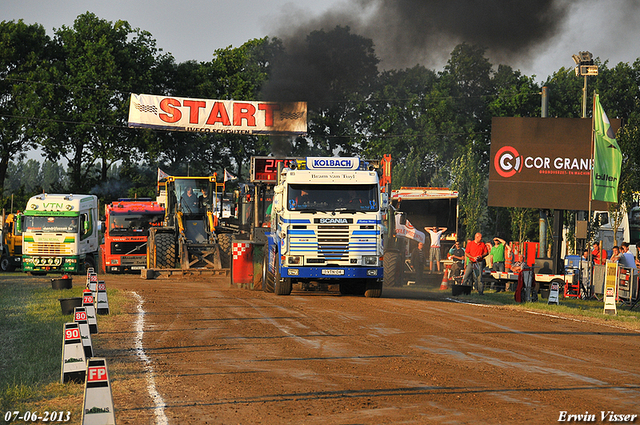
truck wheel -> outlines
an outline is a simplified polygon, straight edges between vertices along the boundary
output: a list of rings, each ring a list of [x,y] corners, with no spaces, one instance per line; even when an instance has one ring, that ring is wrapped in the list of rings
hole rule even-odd
[[[364,295],[367,288],[367,284],[365,280],[359,279],[346,279],[339,284],[339,290],[342,295]]]
[[[218,235],[218,241],[220,256],[221,264],[222,268],[229,268],[231,265],[232,239],[232,235],[223,233]]]
[[[354,292],[352,284],[348,282],[341,282],[339,285],[339,291],[341,295],[352,295]]]
[[[86,272],[89,268],[93,268],[95,271],[95,261],[93,256],[89,255],[87,255],[84,260],[83,267],[84,265],[84,270],[82,271],[86,273]]]
[[[383,282],[382,282],[378,280],[371,279],[370,281],[366,283],[366,289],[364,295],[368,298],[377,298],[381,297],[383,285]]]
[[[268,252],[265,252],[263,259],[262,282],[263,291],[269,293],[273,293],[274,289],[273,276],[269,270],[268,257]]]
[[[10,264],[9,258],[5,256],[3,256],[0,260],[0,270],[4,271],[2,272],[7,272],[11,271],[12,268]]]
[[[276,265],[274,280],[275,284],[275,291],[276,295],[290,295],[292,288],[292,283],[290,278],[283,279],[280,275],[280,268]]]
[[[403,270],[402,258],[399,252],[395,251],[388,251],[384,253],[383,266],[384,270],[383,277],[383,286],[388,287],[401,286],[401,281]]]
[[[176,260],[176,247],[175,240],[172,233],[158,233],[155,238],[156,244],[155,250],[156,252],[156,265],[160,268],[174,268]]]

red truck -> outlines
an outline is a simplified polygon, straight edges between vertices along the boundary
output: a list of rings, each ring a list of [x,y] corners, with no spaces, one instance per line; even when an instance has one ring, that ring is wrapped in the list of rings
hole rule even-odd
[[[101,267],[102,273],[117,273],[140,270],[146,267],[147,261],[147,243],[150,227],[163,225],[165,210],[160,204],[145,198],[138,199],[121,199],[105,206],[104,243],[100,247]]]

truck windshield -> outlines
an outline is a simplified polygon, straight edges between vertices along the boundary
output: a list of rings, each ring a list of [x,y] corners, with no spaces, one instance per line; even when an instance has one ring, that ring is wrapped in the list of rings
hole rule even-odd
[[[136,214],[126,213],[128,214],[111,214],[109,217],[108,226],[110,234],[121,236],[136,236],[147,235],[149,227],[160,225],[162,222],[164,217],[162,213]]]
[[[320,185],[300,184],[293,184],[288,187],[287,202],[287,207],[289,211],[302,211],[306,210],[319,211],[378,211],[378,189],[376,184],[364,185],[332,185],[324,184]]]
[[[205,206],[210,204],[211,196],[209,192],[209,181],[204,179],[177,179],[175,182],[175,195],[180,209],[183,213],[190,214],[200,214],[204,212]]]
[[[74,233],[78,233],[78,217],[58,216],[24,216],[24,226],[23,231],[30,232],[55,232]]]

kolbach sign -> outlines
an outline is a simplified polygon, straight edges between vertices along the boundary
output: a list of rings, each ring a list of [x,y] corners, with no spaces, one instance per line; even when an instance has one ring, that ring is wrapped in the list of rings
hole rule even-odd
[[[173,131],[183,131],[217,133],[268,135],[299,135],[307,132],[307,102],[269,102],[193,99],[142,94],[131,94],[128,122],[128,127],[136,127],[157,129]]]
[[[492,122],[488,206],[570,210],[589,210],[589,198],[590,170],[592,169],[591,144],[592,119],[538,118],[504,118],[493,117]],[[592,201],[592,210],[607,210],[607,204],[599,201]],[[611,120],[615,132],[620,126],[620,120]]]

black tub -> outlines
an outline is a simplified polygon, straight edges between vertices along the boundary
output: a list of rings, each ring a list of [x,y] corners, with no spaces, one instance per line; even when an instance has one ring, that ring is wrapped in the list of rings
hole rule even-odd
[[[452,295],[455,296],[464,295],[468,295],[471,293],[472,287],[471,285],[453,285],[452,288]]]
[[[73,314],[75,307],[82,307],[82,303],[83,299],[82,297],[74,297],[70,298],[63,298],[59,299],[61,307],[62,314],[67,315]]]
[[[72,287],[72,279],[70,278],[52,278],[51,281],[52,289],[56,289],[60,290],[65,289],[71,289]]]

